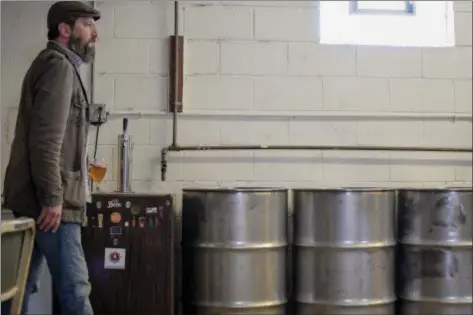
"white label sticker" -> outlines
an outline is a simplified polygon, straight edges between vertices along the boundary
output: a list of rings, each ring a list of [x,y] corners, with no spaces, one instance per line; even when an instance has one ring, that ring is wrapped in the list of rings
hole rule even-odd
[[[122,248],[105,248],[105,252],[104,267],[106,269],[125,269],[126,250]]]
[[[146,209],[146,213],[149,214],[157,213],[158,209],[157,207],[147,207]]]
[[[108,201],[108,208],[121,208],[122,206],[118,199],[115,199]]]

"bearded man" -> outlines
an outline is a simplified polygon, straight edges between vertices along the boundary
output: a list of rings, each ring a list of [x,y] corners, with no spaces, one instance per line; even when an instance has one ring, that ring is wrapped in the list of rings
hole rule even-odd
[[[6,170],[4,186],[4,206],[13,211],[16,217],[31,217],[37,221],[37,229],[33,253],[25,293],[22,313],[26,315],[30,296],[35,290],[44,257],[47,262],[61,307],[61,314],[94,314],[89,300],[90,286],[87,266],[82,248],[80,227],[85,217],[86,204],[89,200],[87,149],[89,106],[85,89],[78,71],[80,64],[93,61],[97,34],[95,23],[100,17],[100,12],[82,1],[60,1],[50,7],[47,18],[48,34],[47,47],[40,52],[32,63],[24,78],[21,93],[21,97],[9,162]]]

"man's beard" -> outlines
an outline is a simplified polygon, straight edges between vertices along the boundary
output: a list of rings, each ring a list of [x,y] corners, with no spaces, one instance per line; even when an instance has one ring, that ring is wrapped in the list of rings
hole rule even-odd
[[[93,61],[95,56],[95,45],[90,42],[84,42],[78,37],[74,35],[71,35],[68,46],[73,51],[85,62],[87,63]]]

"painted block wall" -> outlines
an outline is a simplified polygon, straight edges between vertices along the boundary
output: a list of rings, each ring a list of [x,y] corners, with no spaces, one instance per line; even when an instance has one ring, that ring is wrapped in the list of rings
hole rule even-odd
[[[455,28],[456,48],[415,48],[360,46],[328,46],[319,44],[318,1],[182,1],[180,29],[185,38],[185,60],[184,113],[179,118],[178,143],[185,144],[285,144],[447,146],[472,147],[472,121],[394,119],[390,114],[395,112],[472,114],[472,1],[455,1]],[[103,14],[99,27],[94,85],[95,102],[105,102],[111,111],[110,121],[100,130],[98,154],[106,159],[110,169],[101,188],[115,191],[117,175],[117,137],[121,131],[121,117],[128,116],[135,146],[133,154],[133,190],[141,192],[177,192],[184,187],[244,186],[331,187],[363,186],[420,187],[472,186],[471,156],[466,154],[305,151],[258,152],[232,151],[170,153],[166,183],[160,180],[160,150],[171,143],[171,117],[166,111],[168,100],[168,36],[173,33],[173,3],[165,1],[100,1],[96,4]],[[22,78],[31,61],[46,42],[45,17],[51,1],[1,1],[1,8],[1,136],[1,174],[2,184],[14,128]],[[328,118],[322,115],[335,112],[341,114],[386,113],[386,119]],[[95,140],[95,130],[91,129],[91,151]],[[87,80],[87,68],[83,76]]]
[[[441,121],[431,120],[331,118],[317,117],[319,113],[337,112],[345,113],[401,112],[432,113],[472,113],[472,10],[470,1],[456,1],[455,6],[456,48],[417,48],[358,46],[329,46],[319,44],[318,1],[187,1],[181,5],[181,32],[185,37],[185,61],[184,112],[179,121],[178,143],[183,144],[295,144],[471,146],[471,121]],[[133,154],[133,190],[138,191],[178,192],[181,187],[197,186],[260,185],[296,187],[382,186],[409,187],[467,186],[471,185],[471,155],[433,153],[296,151],[264,152],[231,151],[170,153],[166,183],[160,180],[160,149],[171,142],[171,118],[166,112],[168,96],[168,37],[173,31],[173,4],[165,1],[102,1],[97,4],[104,17],[98,24],[99,37],[95,67],[95,102],[105,102],[112,112],[109,123],[100,129],[98,156],[103,156],[111,167],[101,188],[108,190],[116,190],[117,168],[117,137],[121,130],[121,113],[128,116],[135,146]],[[45,42],[45,16],[50,2],[38,1],[2,2],[2,180],[13,132],[22,77],[32,59]],[[93,146],[96,133],[92,129],[90,140]],[[129,115],[133,111],[143,115]]]

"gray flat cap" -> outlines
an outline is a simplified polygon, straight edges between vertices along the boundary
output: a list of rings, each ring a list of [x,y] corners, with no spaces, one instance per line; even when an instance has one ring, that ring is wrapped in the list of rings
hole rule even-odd
[[[47,22],[48,28],[52,28],[57,27],[57,25],[63,22],[68,22],[71,18],[86,17],[91,17],[95,20],[99,20],[101,16],[101,13],[90,5],[84,2],[80,1],[60,1],[53,4],[50,8],[48,12],[47,18]]]

